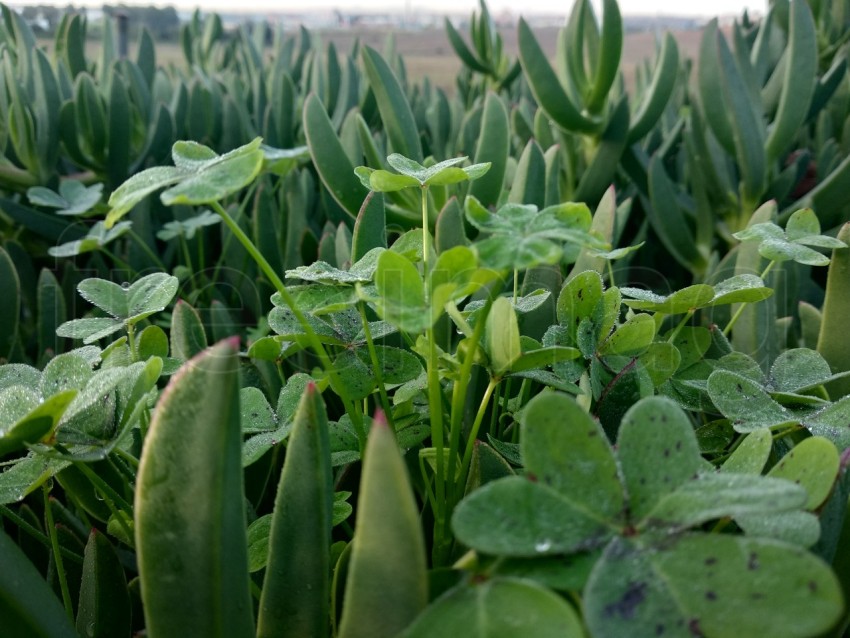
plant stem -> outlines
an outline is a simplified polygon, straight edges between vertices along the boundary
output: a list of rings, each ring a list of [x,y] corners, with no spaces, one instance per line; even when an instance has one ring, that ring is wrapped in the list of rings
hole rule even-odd
[[[46,482],[43,486],[43,492],[46,522],[52,548],[54,561],[56,568],[65,610],[72,624],[74,623],[73,607],[61,553],[50,503],[49,490]]]
[[[332,385],[338,388],[343,387],[340,382],[339,376],[319,338],[286,288],[282,280],[277,274],[269,263],[247,235],[222,206],[217,202],[213,202],[209,205],[218,213],[231,231],[275,288],[283,301],[290,310],[303,329],[312,348],[319,359],[323,369],[331,380]],[[349,398],[340,394],[342,400],[356,430],[361,454],[365,451],[366,436],[362,419],[353,407]]]
[[[371,332],[365,310],[365,305],[362,301],[357,304],[360,315],[366,341],[377,383],[383,409],[388,423],[393,430],[395,430],[392,413],[384,382],[380,364],[371,334]]]
[[[51,548],[51,539],[36,528],[5,505],[0,505],[0,515],[7,518],[21,530],[25,532],[47,548]],[[83,557],[66,548],[60,547],[60,553],[66,558],[79,565],[83,564]]]
[[[747,306],[747,303],[741,303],[722,333],[724,336],[728,336],[733,326],[738,320]],[[778,262],[775,260],[771,260],[760,276],[763,281],[772,269]]]
[[[671,333],[670,337],[668,339],[668,343],[672,344],[680,332],[690,319],[693,317],[695,311],[696,310],[692,309],[687,312],[685,316],[679,323]]]
[[[423,185],[420,190],[421,196],[421,206],[423,233],[423,260],[424,274],[426,282],[429,272],[429,263],[430,241],[429,223],[427,201],[428,185]]]
[[[476,439],[488,405],[494,391],[501,381],[501,378],[493,378],[491,377],[480,404],[468,438],[461,467],[461,477],[465,477],[468,471]]]
[[[127,234],[130,236],[154,264],[164,272],[168,270],[163,261],[159,257],[141,237],[134,231],[130,229]]]

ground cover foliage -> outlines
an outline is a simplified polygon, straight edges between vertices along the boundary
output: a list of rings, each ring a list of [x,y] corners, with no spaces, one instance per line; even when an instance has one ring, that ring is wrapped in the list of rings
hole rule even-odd
[[[773,1],[765,18],[704,27],[699,60],[681,60],[673,37],[664,36],[627,93],[620,70],[624,26],[615,0],[604,0],[601,16],[580,0],[565,19],[555,59],[547,59],[527,22],[518,23],[519,56],[512,60],[483,1],[465,34],[446,22],[447,37],[464,65],[453,93],[408,79],[393,46],[339,51],[310,34],[257,27],[226,34],[217,15],[197,16],[181,32],[185,65],[158,66],[153,38],[143,35],[133,58],[120,59],[109,27],[99,59],[85,57],[86,20],[66,15],[50,54],[40,49],[24,20],[3,6],[0,40],[0,618],[3,636],[519,636],[842,636],[850,620],[850,477],[850,348],[845,326],[850,310],[850,83],[847,58],[848,2]]]

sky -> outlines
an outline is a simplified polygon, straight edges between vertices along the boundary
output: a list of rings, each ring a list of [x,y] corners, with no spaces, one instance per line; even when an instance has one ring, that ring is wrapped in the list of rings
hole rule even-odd
[[[287,13],[338,9],[345,12],[384,12],[388,11],[421,10],[459,14],[469,14],[478,7],[478,0],[255,0],[238,8]],[[618,0],[621,13],[632,15],[663,15],[692,16],[740,15],[745,7],[758,14],[765,14],[767,0],[652,0]],[[573,0],[487,0],[490,11],[495,14],[505,11],[515,14],[568,14]],[[220,11],[230,11],[236,6],[232,0],[70,0],[73,4],[98,7],[103,4],[156,5],[172,4],[180,8],[190,8],[198,5],[201,9]],[[42,4],[50,0],[11,0],[11,4]],[[68,4],[63,0],[52,0],[58,4]],[[593,0],[593,4],[598,8],[601,0]]]

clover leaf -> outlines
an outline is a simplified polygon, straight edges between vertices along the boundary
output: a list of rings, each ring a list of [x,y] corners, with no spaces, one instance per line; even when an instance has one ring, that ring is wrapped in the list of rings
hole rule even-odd
[[[40,186],[32,187],[27,191],[27,196],[32,204],[50,208],[55,208],[58,215],[69,216],[75,216],[82,215],[90,211],[101,199],[103,184],[97,183],[87,187],[77,180],[65,180],[60,183],[58,192]]]
[[[817,480],[818,494],[810,499],[805,488],[785,478],[798,479],[793,468],[776,472],[776,477],[706,471],[692,424],[684,412],[668,399],[653,397],[640,401],[627,412],[619,428],[616,453],[599,425],[568,396],[553,393],[537,395],[521,414],[521,451],[527,474],[498,479],[471,493],[456,509],[451,523],[459,540],[475,551],[500,557],[594,556],[593,550],[603,549],[591,571],[582,596],[586,622],[593,636],[683,634],[730,635],[768,631],[771,635],[812,636],[831,627],[843,609],[840,585],[826,563],[796,545],[765,536],[713,534],[691,529],[709,521],[728,517],[782,527],[803,516],[817,524],[803,509],[824,495],[823,483]],[[550,569],[571,570],[570,560],[550,564]],[[783,532],[764,524],[760,531]]]
[[[808,246],[823,248],[842,248],[847,246],[838,239],[820,234],[820,224],[814,212],[810,209],[802,209],[793,213],[787,222],[785,231],[771,221],[755,224],[733,235],[736,238],[742,241],[760,241],[759,252],[765,258],[778,262],[792,260],[805,265],[823,266],[829,264],[829,258]]]
[[[147,196],[155,191],[166,188],[160,197],[165,205],[179,204],[196,205],[217,202],[227,196],[240,190],[254,180],[263,168],[267,159],[261,147],[261,138],[256,138],[252,141],[223,155],[219,155],[209,148],[195,142],[177,141],[172,148],[173,166],[159,166],[142,171],[126,181],[113,192],[108,202],[111,208],[106,218],[106,226],[110,227]]]
[[[362,166],[356,168],[355,173],[365,187],[370,190],[378,192],[391,192],[413,187],[443,186],[479,178],[489,170],[491,163],[481,163],[461,168],[457,166],[467,160],[466,156],[448,159],[428,167],[423,166],[417,162],[402,155],[395,153],[387,157],[387,163],[399,173],[394,173],[381,169],[377,170]]]
[[[48,249],[48,253],[54,257],[72,257],[98,250],[120,237],[129,231],[132,225],[130,221],[121,222],[109,228],[103,221],[98,221],[83,238],[62,244]]]

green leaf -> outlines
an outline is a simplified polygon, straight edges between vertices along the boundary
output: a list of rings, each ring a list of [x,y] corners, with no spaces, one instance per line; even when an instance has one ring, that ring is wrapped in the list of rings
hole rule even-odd
[[[629,512],[636,520],[643,519],[657,504],[663,496],[692,478],[701,467],[701,459],[698,444],[691,425],[683,411],[671,401],[662,397],[652,397],[641,401],[630,409],[623,418],[618,435],[618,456],[626,490],[629,496]]]
[[[485,348],[495,375],[500,376],[511,369],[512,364],[521,356],[520,334],[516,314],[510,301],[504,297],[498,297],[492,305],[491,309],[486,319],[485,336]]]
[[[33,392],[21,386],[11,386],[0,391],[0,456],[25,448],[27,444],[34,444],[47,437],[55,430],[66,409],[77,394],[76,390],[59,391],[43,401]]]
[[[832,491],[839,476],[840,464],[839,453],[834,444],[825,438],[816,436],[802,440],[778,462],[769,472],[767,476],[785,479],[803,487],[808,493],[808,500],[804,506],[809,510],[815,510],[822,505]]]
[[[81,635],[93,638],[110,638],[118,636],[128,636],[131,632],[131,601],[124,570],[115,549],[106,536],[93,528],[86,545],[84,557],[82,582],[80,589],[79,607],[76,620],[76,626]]]
[[[570,261],[574,261],[582,246],[595,243],[588,232],[591,224],[591,214],[585,204],[566,203],[538,211],[535,205],[505,204],[496,212],[489,211],[473,197],[469,196],[465,201],[466,216],[470,223],[481,231],[491,234],[488,238],[478,241],[476,245],[482,264],[493,269],[526,269],[537,265],[557,263],[564,254],[566,243]]]
[[[753,474],[711,473],[693,477],[681,484],[674,490],[663,494],[652,509],[647,513],[643,523],[647,526],[666,526],[676,529],[683,529],[696,526],[712,520],[728,517],[736,518],[740,516],[769,516],[802,508],[806,502],[806,491],[790,481],[772,479]]]
[[[788,410],[772,399],[760,384],[748,378],[726,370],[715,370],[708,378],[707,390],[712,401],[724,416],[728,417],[738,432],[748,432],[764,427],[771,427],[797,420]]]
[[[417,269],[408,259],[393,251],[385,251],[380,255],[375,273],[375,284],[379,297],[373,301],[381,318],[406,332],[417,333],[423,331],[432,324],[430,311],[425,302],[425,294],[422,279]]]
[[[818,53],[817,34],[810,7],[806,2],[790,3],[788,47],[785,53],[786,60],[780,100],[774,122],[765,144],[768,161],[777,161],[795,138],[808,115],[818,73]]]
[[[773,439],[770,430],[766,428],[754,430],[747,434],[719,469],[723,472],[727,472],[747,474],[761,474],[769,458],[772,448]]]
[[[751,274],[740,274],[724,280],[714,286],[714,297],[707,306],[712,307],[734,303],[754,303],[765,299],[773,295],[773,290],[765,286],[761,278]]]
[[[123,322],[108,317],[106,318],[87,318],[68,321],[58,327],[56,332],[58,336],[75,339],[82,339],[85,344],[91,344],[122,329],[125,326]]]
[[[653,546],[643,547],[628,539],[618,539],[610,544],[592,572],[584,597],[586,621],[592,634],[598,636],[655,636],[659,630],[674,632],[680,626],[691,635],[726,636],[759,635],[798,637],[816,635],[830,628],[839,616],[842,605],[839,585],[828,566],[819,559],[791,545],[777,541],[744,538],[723,534],[689,534],[676,539],[662,551]]]
[[[164,310],[175,296],[179,283],[177,277],[164,273],[153,273],[134,282],[127,291],[128,309],[127,323],[132,324],[157,312]]]
[[[594,83],[586,102],[587,109],[593,113],[600,112],[607,101],[608,94],[618,75],[620,62],[623,46],[623,22],[616,0],[603,0],[603,13],[598,56],[596,64],[596,75]]]
[[[148,632],[164,636],[183,636],[199,632],[205,635],[254,636],[254,627],[248,582],[248,566],[240,448],[241,430],[239,416],[237,343],[235,339],[223,342],[199,356],[173,377],[158,406],[148,432],[138,474],[135,500],[136,544]]]
[[[628,139],[629,144],[637,142],[653,129],[667,105],[675,87],[679,69],[679,56],[675,38],[669,32],[664,34],[664,38],[649,85],[641,96],[642,100],[632,118]]]
[[[157,232],[157,238],[165,241],[169,241],[180,237],[184,237],[188,240],[192,240],[198,230],[208,226],[219,224],[223,219],[207,209],[200,214],[183,220],[177,220],[165,223],[162,230]]]
[[[709,304],[715,298],[715,290],[710,286],[703,284],[696,284],[676,291],[667,296],[659,295],[643,289],[624,287],[620,288],[621,293],[626,297],[631,298],[624,301],[629,307],[640,310],[647,310],[667,314],[681,314],[701,308]]]
[[[300,403],[288,444],[284,467],[278,488],[269,536],[267,568],[260,603],[257,636],[262,638],[313,636],[329,636],[327,610],[330,588],[330,562],[328,549],[331,543],[333,488],[327,418],[321,397],[314,384],[309,383]]]
[[[239,393],[241,418],[240,418],[242,433],[253,433],[271,431],[277,428],[276,416],[263,393],[259,388],[249,386],[241,389]]]
[[[407,627],[427,605],[427,580],[425,546],[418,510],[404,463],[394,436],[382,416],[377,415],[370,430],[361,480],[360,494],[349,568],[345,589],[345,601],[339,627],[339,638],[391,638]],[[389,582],[395,583],[393,587],[387,588]]]
[[[829,365],[818,352],[805,348],[793,348],[785,351],[776,359],[771,367],[769,375],[769,388],[778,392],[789,393],[801,392],[823,384],[829,381],[833,377]]]
[[[585,635],[576,613],[570,605],[555,593],[529,580],[499,577],[480,582],[464,583],[450,590],[431,604],[401,636],[405,638],[437,638],[463,635],[472,638],[521,638],[532,634],[537,638],[580,638]]]
[[[111,208],[104,224],[109,228],[149,194],[162,188],[169,187],[160,197],[165,205],[183,204],[192,205],[207,204],[218,201],[240,190],[254,180],[263,167],[264,155],[260,147],[260,137],[251,142],[220,156],[207,147],[193,142],[176,142],[172,150],[175,166],[150,168],[135,175],[118,187],[112,194],[108,202]]]
[[[816,349],[829,363],[832,371],[836,373],[850,371],[850,340],[846,339],[845,327],[846,319],[850,314],[850,249],[845,248],[834,250],[827,278],[822,320]],[[830,396],[835,398],[850,395],[850,378],[845,376],[843,380],[833,381],[827,388]],[[839,229],[838,238],[846,243],[850,243],[850,223],[846,223]]]
[[[70,622],[60,601],[18,545],[4,532],[0,529],[0,560],[5,568],[0,571],[0,616],[3,620],[4,634],[10,638],[75,638],[77,634]]]
[[[95,278],[88,278],[78,283],[77,290],[82,298],[117,319],[124,319],[130,316],[127,297],[127,292],[122,286],[107,280]]]
[[[565,395],[552,393],[540,395],[531,400],[523,411],[521,419],[522,427],[521,450],[526,469],[535,476],[536,480],[558,491],[575,502],[576,505],[609,519],[613,520],[621,516],[623,508],[623,490],[617,475],[617,469],[611,448],[599,425],[572,399]]]
[[[364,46],[361,50],[361,55],[370,87],[373,93],[392,149],[401,154],[416,161],[422,161],[423,155],[417,127],[410,105],[398,80],[384,59],[372,47]]]
[[[102,221],[98,221],[89,231],[85,237],[49,248],[48,253],[54,257],[72,257],[98,250],[125,234],[131,229],[132,222],[127,221],[108,226]]]
[[[172,356],[180,360],[187,361],[207,347],[207,338],[203,323],[197,310],[181,299],[176,303],[171,317],[170,338],[170,347]]]
[[[55,214],[67,216],[73,216],[82,215],[90,211],[100,200],[103,186],[100,182],[88,187],[76,180],[65,180],[60,183],[58,193],[44,187],[39,186],[28,189],[27,196],[31,204],[57,209]]]
[[[614,333],[601,344],[598,350],[599,354],[604,355],[615,354],[629,356],[635,356],[645,352],[654,339],[656,328],[655,322],[651,315],[642,313],[635,315],[617,328]]]

